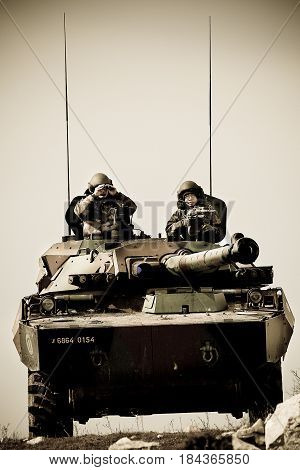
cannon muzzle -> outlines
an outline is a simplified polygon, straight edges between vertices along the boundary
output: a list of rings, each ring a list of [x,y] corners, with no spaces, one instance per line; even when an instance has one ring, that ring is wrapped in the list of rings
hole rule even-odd
[[[220,247],[195,253],[187,254],[180,254],[168,255],[162,258],[161,261],[169,271],[176,273],[187,272],[202,272],[217,269],[221,266],[233,262],[238,262],[244,264],[251,264],[257,259],[259,252],[259,248],[256,242],[250,238],[242,237],[235,241],[233,244]]]

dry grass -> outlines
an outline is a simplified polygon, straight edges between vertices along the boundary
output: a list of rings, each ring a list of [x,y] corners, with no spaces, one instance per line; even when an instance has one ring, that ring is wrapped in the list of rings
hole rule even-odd
[[[167,450],[178,449],[184,449],[186,444],[187,439],[191,436],[197,436],[199,433],[167,433],[161,434],[159,440],[157,437],[158,433],[149,432],[147,433],[135,433],[134,435],[121,433],[116,433],[104,435],[87,435],[69,438],[47,438],[42,442],[34,446],[27,445],[25,440],[7,438],[0,443],[0,449],[30,450],[34,449],[41,450],[87,450],[91,449],[96,450],[106,450],[112,444],[122,437],[127,437],[150,442],[151,441],[158,441],[160,445],[159,449]]]
[[[159,447],[154,449],[165,450],[202,449],[211,450],[220,449],[227,450],[231,449],[230,439],[226,438],[219,440],[220,432],[216,430],[206,430],[204,431],[185,433],[178,432],[172,433],[164,433],[159,435],[159,439],[157,433],[150,432],[144,433],[136,433],[133,435],[129,433],[116,433],[104,435],[85,435],[76,437],[64,438],[47,438],[42,442],[34,446],[26,444],[26,440],[17,439],[11,437],[1,440],[0,445],[0,450],[60,450],[107,450],[111,444],[124,437],[128,437],[137,440],[141,440],[149,442],[154,441],[159,442]],[[283,447],[279,449],[286,450],[295,449],[300,450],[300,440],[298,444],[293,443],[292,447]]]

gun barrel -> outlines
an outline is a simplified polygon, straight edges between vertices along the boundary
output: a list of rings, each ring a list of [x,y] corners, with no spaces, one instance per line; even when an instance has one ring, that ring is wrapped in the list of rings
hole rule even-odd
[[[215,269],[231,262],[239,262],[243,264],[251,264],[257,259],[259,252],[259,248],[256,242],[249,238],[244,237],[237,240],[234,244],[190,254],[176,255],[176,254],[163,258],[161,261],[169,271],[176,273],[185,272],[202,272]]]

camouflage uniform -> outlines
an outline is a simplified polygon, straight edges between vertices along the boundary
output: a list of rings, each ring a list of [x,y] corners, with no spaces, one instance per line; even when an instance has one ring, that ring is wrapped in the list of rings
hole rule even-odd
[[[221,220],[215,209],[208,200],[201,186],[200,186],[193,181],[186,181],[182,183],[177,192],[178,200],[177,204],[178,209],[171,217],[166,226],[166,231],[168,239],[177,240],[188,240],[213,242],[220,239],[220,234]],[[184,198],[189,194],[193,194],[198,199],[194,206],[188,205]]]
[[[167,224],[166,228],[166,232],[169,239],[178,240],[194,240],[201,241],[199,240],[213,242],[218,232],[218,226],[220,225],[221,221],[216,212],[206,214],[200,219],[196,217],[191,219],[188,218],[188,215],[191,210],[187,205],[186,208],[179,209],[172,215]],[[198,208],[209,210],[213,210],[213,207],[207,203],[198,204],[193,207],[194,210]]]
[[[93,195],[87,190],[85,196],[79,196],[73,199],[67,212],[66,219],[75,234],[79,238],[90,236],[92,234],[96,234],[106,239],[127,239],[131,238],[132,232],[131,217],[136,209],[136,204],[130,198],[119,192],[117,192],[114,196],[110,195],[101,198]]]
[[[83,236],[88,236],[92,234],[98,234],[107,239],[126,239],[130,238],[132,228],[130,224],[131,215],[136,211],[136,205],[130,198],[119,192],[115,194],[117,195],[100,198],[91,194],[78,201],[74,209],[74,213],[83,221]]]

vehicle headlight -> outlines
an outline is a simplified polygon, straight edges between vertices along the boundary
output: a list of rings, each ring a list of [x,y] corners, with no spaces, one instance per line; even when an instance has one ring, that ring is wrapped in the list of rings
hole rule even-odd
[[[255,305],[256,305],[260,304],[263,298],[263,294],[258,290],[253,290],[248,293],[248,298],[251,303]]]
[[[87,276],[85,275],[80,275],[79,278],[79,282],[82,284],[86,283],[87,279]]]
[[[41,304],[42,310],[48,313],[50,313],[54,310],[55,306],[55,301],[50,297],[46,297],[42,300]]]

